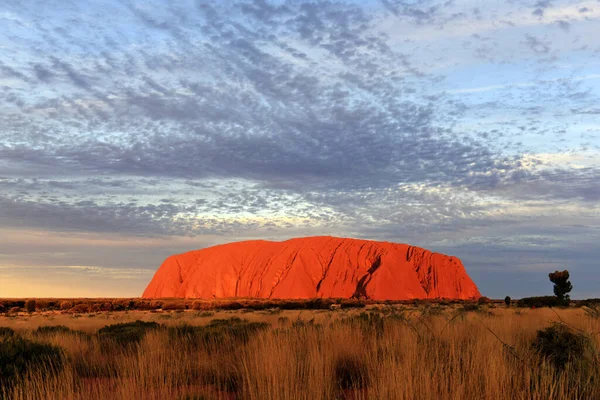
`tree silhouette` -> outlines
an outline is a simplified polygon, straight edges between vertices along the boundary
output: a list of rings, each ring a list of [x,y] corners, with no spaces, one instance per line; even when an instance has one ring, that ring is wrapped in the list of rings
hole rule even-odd
[[[570,276],[568,270],[562,271],[556,271],[549,274],[549,278],[552,283],[554,283],[554,293],[558,299],[562,303],[567,303],[570,301],[570,297],[567,293],[571,291],[573,287],[569,279]]]

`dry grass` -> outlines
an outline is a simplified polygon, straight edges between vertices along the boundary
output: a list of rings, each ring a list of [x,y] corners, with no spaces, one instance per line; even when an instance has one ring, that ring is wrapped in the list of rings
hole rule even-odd
[[[584,369],[570,366],[559,372],[536,354],[531,346],[537,331],[559,321],[589,334],[597,350],[599,343],[600,320],[580,309],[532,309],[519,310],[482,306],[479,310],[465,312],[457,305],[414,307],[395,305],[379,305],[363,310],[327,310],[199,311],[193,310],[156,313],[144,311],[81,314],[40,314],[0,317],[0,326],[13,328],[24,338],[56,345],[64,349],[66,360],[64,368],[55,374],[33,368],[5,392],[4,397],[18,399],[91,399],[95,398],[152,399],[450,399],[578,399],[600,398],[599,368],[597,354],[592,357],[593,363]],[[138,344],[124,346],[95,334],[98,329],[106,325],[137,320],[156,321],[164,327],[148,330]],[[240,335],[229,328],[233,325],[244,326],[241,322],[215,324],[215,328],[205,328],[199,337],[192,328],[176,330],[166,328],[186,325],[205,326],[213,319],[238,317],[251,321],[268,323],[272,328]],[[37,334],[33,331],[43,325],[62,325],[89,333],[81,335],[62,332]]]

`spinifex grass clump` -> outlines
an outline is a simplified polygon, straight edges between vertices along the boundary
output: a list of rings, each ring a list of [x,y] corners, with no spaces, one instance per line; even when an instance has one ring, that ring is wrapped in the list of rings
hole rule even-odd
[[[246,343],[253,333],[269,328],[269,324],[258,322],[251,322],[236,317],[228,319],[214,319],[208,325],[204,326],[181,325],[167,328],[170,339],[174,342],[182,341],[189,346],[196,346],[210,344],[216,345],[221,344],[227,340],[233,342]]]
[[[70,334],[74,335],[87,336],[87,334],[83,332],[70,329],[69,327],[62,325],[51,325],[47,326],[41,326],[36,329],[33,333],[36,335],[66,335]]]
[[[520,299],[517,303],[517,307],[528,308],[556,307],[562,306],[560,300],[555,296],[537,296],[535,297],[528,297]]]
[[[28,372],[35,368],[42,370],[46,373],[51,373],[56,372],[62,368],[64,361],[64,356],[61,348],[48,344],[31,341],[15,335],[0,337],[0,395],[2,394],[1,389],[12,385],[17,377],[22,377]]]
[[[155,322],[147,322],[136,320],[135,322],[115,324],[106,326],[98,331],[98,337],[102,340],[106,340],[111,341],[122,346],[132,345],[138,343],[144,336],[148,330],[160,328],[159,324]]]
[[[533,342],[533,347],[541,356],[552,364],[557,371],[562,371],[569,365],[577,369],[586,368],[598,361],[598,356],[595,348],[589,336],[582,332],[578,332],[562,323],[556,323],[544,329],[537,331],[537,335]]]
[[[334,373],[337,387],[341,390],[362,389],[369,385],[369,374],[368,376],[369,369],[365,362],[359,356],[352,354],[342,354],[336,361],[334,367]]]

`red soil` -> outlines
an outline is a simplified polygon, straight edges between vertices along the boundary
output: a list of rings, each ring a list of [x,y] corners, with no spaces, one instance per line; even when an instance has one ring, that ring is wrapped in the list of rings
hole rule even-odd
[[[458,258],[428,251],[418,247],[403,244],[331,237],[308,237],[276,242],[258,240],[230,243],[168,257],[156,273],[144,292],[142,298],[202,298],[206,299],[238,297],[265,298],[345,298],[356,297],[377,300],[431,299],[436,298],[459,299],[478,299],[481,295]]]

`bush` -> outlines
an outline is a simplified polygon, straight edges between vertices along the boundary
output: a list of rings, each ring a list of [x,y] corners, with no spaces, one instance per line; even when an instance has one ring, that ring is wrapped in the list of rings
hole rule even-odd
[[[192,309],[195,310],[203,310],[211,308],[207,306],[209,304],[204,302],[196,300],[192,304]]]
[[[15,307],[21,308],[25,307],[25,301],[23,300],[5,300],[1,302],[5,309],[9,309]]]
[[[36,300],[35,307],[38,311],[43,311],[48,309],[50,305],[48,301],[42,300]]]
[[[580,307],[587,306],[600,306],[600,298],[591,298],[589,299],[582,300],[576,304]]]
[[[268,323],[260,322],[251,322],[234,317],[229,319],[213,319],[204,329],[209,332],[209,336],[217,337],[222,336],[231,338],[236,341],[247,342],[252,334],[261,330],[267,329],[270,325]]]
[[[90,309],[89,305],[82,303],[76,305],[69,310],[69,312],[74,313],[86,313],[90,311]]]
[[[60,309],[63,310],[68,310],[72,308],[73,307],[73,303],[70,301],[62,301],[60,304]]]
[[[55,325],[53,326],[41,326],[36,329],[33,333],[36,335],[45,335],[60,334],[62,335],[69,334],[87,336],[84,332],[73,330],[63,325]]]
[[[362,359],[355,355],[341,355],[336,361],[334,367],[334,374],[336,381],[336,385],[340,390],[359,389],[368,386],[369,382],[368,369],[366,364]]]
[[[296,300],[283,300],[279,305],[279,307],[283,310],[293,310],[300,309],[304,308],[303,304],[300,301]]]
[[[14,380],[33,368],[38,368],[43,369],[44,373],[50,373],[58,371],[62,366],[64,362],[63,350],[59,347],[48,344],[35,342],[16,336],[11,336],[0,339],[0,387],[5,386],[10,386]]]
[[[362,308],[366,307],[366,304],[364,300],[354,299],[343,299],[340,304],[341,304],[341,308]]]
[[[594,354],[593,343],[585,334],[574,331],[566,325],[559,323],[555,323],[549,327],[538,331],[532,345],[534,349],[542,357],[548,361],[559,371],[563,370],[568,363],[579,365],[580,367],[583,362],[592,360],[586,360],[586,356]]]
[[[185,304],[176,302],[169,302],[171,303],[166,303],[162,305],[162,309],[166,311],[169,310],[182,310],[186,309]]]
[[[36,308],[36,301],[32,299],[28,300],[27,300],[25,304],[25,309],[26,307],[27,312],[31,313],[35,312]]]
[[[464,312],[480,311],[480,304],[478,303],[465,303],[460,310]]]
[[[10,309],[8,312],[10,314],[16,314],[20,312],[21,311],[21,307],[16,306],[11,308]]]
[[[511,298],[510,296],[506,296],[504,300],[505,305],[506,307],[510,307],[511,303]]]
[[[335,302],[331,299],[323,298],[314,298],[316,299],[312,299],[308,300],[305,304],[306,309],[329,309],[334,303]]]
[[[487,297],[483,296],[477,300],[478,304],[486,304],[491,303],[491,299]]]
[[[235,310],[242,309],[243,305],[239,302],[233,301],[229,302],[226,302],[220,303],[216,305],[216,308],[226,310]]]
[[[123,346],[127,346],[137,344],[144,336],[148,330],[160,328],[159,324],[155,322],[146,322],[138,320],[137,321],[128,323],[121,323],[112,325],[108,325],[102,328],[98,332],[98,337],[103,340],[109,340]]]
[[[543,307],[556,307],[561,306],[561,303],[556,296],[539,296],[537,297],[529,297],[520,299],[517,303],[517,307],[534,307],[538,308]]]
[[[215,319],[205,326],[182,325],[174,327],[166,327],[167,331],[171,340],[179,343],[183,341],[189,346],[193,346],[211,344],[221,344],[229,339],[241,343],[246,343],[254,333],[267,328],[271,325],[266,323],[252,322],[235,317],[230,319]]]
[[[134,308],[137,310],[155,310],[161,307],[159,305],[157,302],[151,301],[135,301]]]

